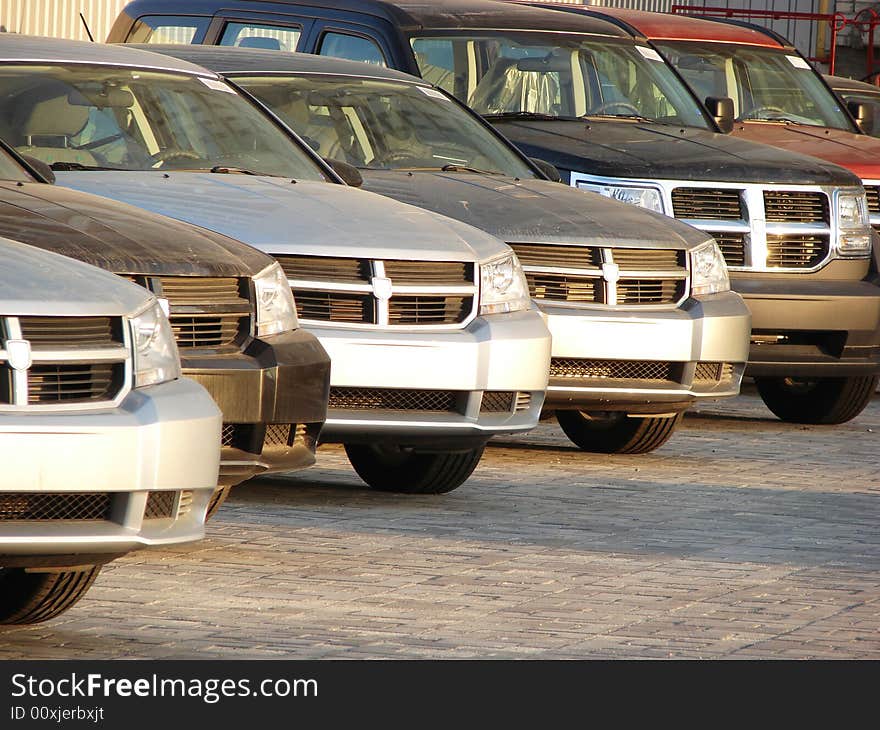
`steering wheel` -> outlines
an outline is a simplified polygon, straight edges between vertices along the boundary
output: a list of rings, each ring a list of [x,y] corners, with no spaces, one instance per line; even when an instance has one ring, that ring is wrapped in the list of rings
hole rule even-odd
[[[598,107],[590,111],[586,116],[604,113],[613,108],[620,108],[633,112],[635,116],[643,116],[639,109],[629,102],[621,101],[610,101],[602,104]]]
[[[779,107],[768,105],[753,107],[746,112],[743,113],[740,118],[744,120],[755,118],[767,113],[777,113],[783,115],[787,114],[785,110]]]
[[[203,159],[197,153],[177,148],[171,148],[162,150],[151,156],[152,167],[156,168],[164,166],[167,162],[178,159],[191,159],[196,160]]]

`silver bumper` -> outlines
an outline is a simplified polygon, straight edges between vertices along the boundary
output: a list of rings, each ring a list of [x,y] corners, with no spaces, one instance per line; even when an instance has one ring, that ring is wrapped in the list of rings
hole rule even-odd
[[[19,556],[15,564],[22,564],[21,556],[119,555],[141,547],[174,544],[203,538],[205,513],[218,477],[221,413],[205,390],[190,379],[179,380],[131,392],[117,408],[87,413],[3,413],[0,417],[0,461],[3,465],[0,495],[58,495],[59,499],[72,494],[97,495],[109,505],[103,518],[79,519],[73,509],[68,518],[7,518],[0,521],[0,556]],[[151,492],[173,492],[173,500],[164,517],[144,516]]]
[[[555,306],[542,303],[553,338],[552,354],[555,363],[558,359],[643,363],[669,363],[675,375],[673,379],[655,379],[600,377],[564,378],[551,375],[545,408],[594,408],[598,410],[624,410],[646,414],[682,410],[698,398],[734,396],[738,394],[749,351],[750,314],[741,297],[731,292],[688,299],[677,309],[634,312],[632,308],[602,311]],[[713,385],[694,379],[697,363],[723,363],[729,365],[730,377]]]
[[[425,443],[445,448],[458,441],[484,441],[495,434],[528,431],[538,423],[548,378],[551,337],[541,313],[534,308],[529,311],[478,317],[463,329],[450,331],[367,329],[360,330],[315,327],[311,328],[331,357],[331,404],[321,441],[385,440],[408,444]],[[456,393],[455,411],[359,409],[334,408],[333,390],[343,388],[408,390],[413,391],[447,391]],[[529,407],[507,413],[481,412],[484,391],[498,391],[528,394]]]

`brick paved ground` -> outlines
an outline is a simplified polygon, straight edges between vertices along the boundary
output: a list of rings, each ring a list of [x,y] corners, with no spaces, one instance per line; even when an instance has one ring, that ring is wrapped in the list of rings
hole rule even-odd
[[[658,452],[642,457],[600,457],[579,453],[549,423],[530,436],[508,439],[491,447],[469,483],[446,497],[406,498],[363,490],[339,448],[322,449],[318,468],[288,478],[257,481],[239,488],[209,528],[209,539],[187,548],[137,553],[107,567],[89,597],[60,619],[30,628],[0,630],[0,658],[212,658],[509,657],[542,658],[619,657],[755,657],[880,658],[880,399],[854,422],[837,428],[786,426],[773,419],[753,395],[729,403],[706,405],[686,419],[683,430]]]

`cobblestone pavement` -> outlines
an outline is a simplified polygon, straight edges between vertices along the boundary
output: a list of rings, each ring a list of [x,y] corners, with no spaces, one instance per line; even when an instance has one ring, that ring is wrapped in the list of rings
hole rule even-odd
[[[588,658],[593,657],[880,658],[880,398],[852,423],[833,428],[781,425],[752,394],[728,403],[704,405],[685,420],[682,430],[657,453],[636,457],[589,456],[574,449],[551,422],[526,437],[509,438],[492,445],[469,483],[447,496],[407,498],[364,490],[338,447],[323,447],[317,468],[290,477],[258,480],[240,487],[209,527],[209,539],[189,547],[137,553],[107,567],[92,592],[73,610],[48,624],[0,631],[0,658],[282,658],[459,657]]]

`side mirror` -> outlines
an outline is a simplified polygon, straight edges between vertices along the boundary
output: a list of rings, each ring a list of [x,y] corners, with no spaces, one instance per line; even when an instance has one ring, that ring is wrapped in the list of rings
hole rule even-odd
[[[348,185],[352,187],[361,187],[363,184],[363,178],[361,173],[356,167],[338,159],[330,158],[323,158],[324,160],[343,181]]]
[[[847,103],[847,108],[855,120],[861,131],[866,134],[871,134],[873,131],[873,116],[870,107],[866,104],[861,102],[851,101]]]
[[[707,97],[705,100],[705,106],[722,133],[728,134],[733,130],[735,117],[733,100],[728,97]]]
[[[529,158],[532,163],[551,181],[556,182],[562,182],[562,178],[557,168],[552,164],[539,158]]]
[[[21,155],[22,159],[48,183],[56,183],[56,178],[54,172],[48,164],[42,160],[28,155]]]

